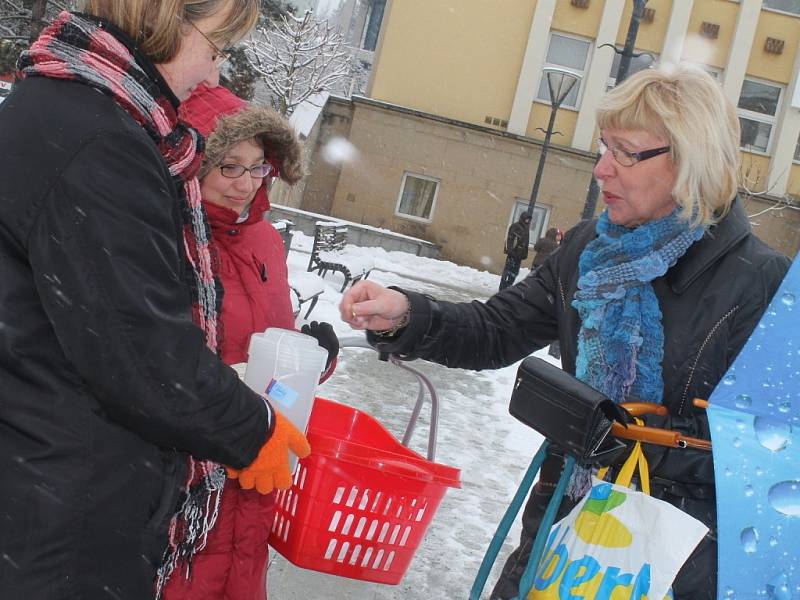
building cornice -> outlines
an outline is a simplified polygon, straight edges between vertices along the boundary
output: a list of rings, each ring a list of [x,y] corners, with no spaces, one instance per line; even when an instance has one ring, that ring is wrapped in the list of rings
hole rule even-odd
[[[351,104],[368,106],[391,112],[415,117],[420,119],[444,124],[463,129],[467,129],[492,136],[535,146],[543,146],[543,140],[502,131],[476,124],[428,113],[414,109],[361,96],[355,95],[350,99],[332,95],[328,101],[344,105]],[[551,142],[549,150],[594,160],[597,154],[557,144]]]

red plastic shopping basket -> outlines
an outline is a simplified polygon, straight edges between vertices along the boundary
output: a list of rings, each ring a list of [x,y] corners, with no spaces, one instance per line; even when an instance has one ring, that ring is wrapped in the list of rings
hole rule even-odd
[[[351,407],[316,397],[308,428],[307,436],[313,453],[298,464],[292,488],[278,493],[270,544],[296,566],[355,579],[388,584],[398,584],[405,573],[448,487],[460,487],[460,470],[427,460],[401,444],[373,417]]]

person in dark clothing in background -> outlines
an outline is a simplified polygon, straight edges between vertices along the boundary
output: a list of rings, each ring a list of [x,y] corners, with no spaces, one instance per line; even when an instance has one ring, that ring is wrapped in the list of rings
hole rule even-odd
[[[557,228],[549,228],[543,237],[537,240],[533,248],[535,252],[531,267],[531,273],[540,267],[550,255],[558,246],[561,240],[561,231]]]
[[[735,108],[712,77],[698,68],[679,66],[670,70],[648,69],[632,76],[605,96],[597,110],[600,158],[593,173],[601,183],[605,209],[598,219],[581,222],[566,235],[563,244],[530,276],[484,302],[457,303],[438,301],[422,294],[362,281],[345,293],[340,306],[340,317],[357,329],[368,329],[368,340],[381,352],[429,360],[454,368],[483,369],[509,366],[553,341],[560,339],[563,369],[619,403],[629,396],[666,407],[668,415],[645,414],[644,424],[710,440],[708,417],[691,399],[709,397],[753,331],[789,267],[789,260],[763,243],[752,232],[746,211],[737,195],[740,128]],[[717,596],[717,536],[714,467],[711,453],[689,448],[643,445],[650,467],[652,496],[665,501],[703,522],[710,529],[672,583],[675,600],[714,600]],[[555,450],[548,452],[523,514],[520,545],[510,556],[490,598],[494,600],[517,598],[532,544],[563,467],[563,457]],[[590,471],[578,469],[555,519],[563,518],[588,487]]]
[[[531,273],[535,272],[546,260],[558,246],[562,239],[563,235],[560,229],[556,228],[549,228],[544,236],[535,242],[534,249],[535,252],[531,268]],[[549,345],[548,354],[556,359],[560,359],[560,348],[559,341],[555,340]]]
[[[518,274],[522,260],[526,259],[528,255],[529,238],[529,228],[531,221],[531,215],[524,211],[520,216],[518,221],[511,225],[508,230],[504,251],[507,256],[499,288],[501,290],[505,289],[513,284]]]

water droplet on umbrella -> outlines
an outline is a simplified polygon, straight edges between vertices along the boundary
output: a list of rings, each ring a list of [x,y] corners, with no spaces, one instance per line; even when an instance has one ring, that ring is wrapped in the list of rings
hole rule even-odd
[[[768,500],[773,509],[783,514],[790,516],[800,516],[800,480],[790,480],[774,484],[768,491]]]
[[[782,295],[781,300],[781,302],[785,305],[789,306],[793,306],[795,302],[795,298],[794,294],[787,292],[786,292]]]
[[[752,400],[750,396],[746,394],[740,394],[736,396],[735,401],[736,408],[741,408],[743,409],[750,408],[751,404],[752,404]]]
[[[789,584],[788,576],[783,572],[781,572],[770,581],[766,586],[767,598],[770,600],[792,600],[792,596]]]
[[[792,431],[790,424],[762,417],[756,417],[754,421],[754,429],[757,439],[762,446],[774,452],[780,451],[786,448],[790,441]]]
[[[740,535],[740,541],[745,552],[749,554],[755,553],[757,549],[758,539],[758,534],[755,528],[749,527],[743,530]]]
[[[733,385],[736,381],[736,377],[734,373],[730,372],[731,373],[726,374],[724,378],[723,379],[723,384],[726,385]]]
[[[754,491],[753,486],[749,484],[745,486],[744,490],[745,496],[750,497],[754,496]]]

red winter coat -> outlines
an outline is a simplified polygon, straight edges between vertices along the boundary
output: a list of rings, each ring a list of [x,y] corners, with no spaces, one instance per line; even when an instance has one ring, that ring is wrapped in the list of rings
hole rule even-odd
[[[208,203],[204,205],[207,212],[219,258],[219,273],[224,289],[224,293],[221,317],[222,329],[221,356],[226,363],[233,364],[247,361],[249,341],[253,332],[262,332],[269,327],[293,329],[294,325],[283,240],[274,227],[262,217],[268,206],[267,196],[263,188],[257,194],[252,204],[246,222],[237,223],[237,214],[230,209]]]
[[[221,314],[222,332],[221,356],[227,364],[246,362],[250,335],[272,326],[292,329],[294,322],[290,299],[283,242],[279,234],[262,216],[267,204],[267,195],[261,189],[253,202],[247,222],[236,224],[237,214],[230,209],[205,203],[219,257],[219,273],[225,290]],[[187,580],[182,573],[176,573],[169,580],[163,600],[266,600],[266,570],[268,558],[268,538],[273,516],[274,494],[262,495],[254,490],[242,490],[236,480],[227,480],[217,522],[209,534],[206,547],[193,558],[191,577]]]
[[[264,186],[255,195],[245,222],[237,223],[238,215],[230,209],[204,202],[219,259],[218,272],[225,290],[220,319],[222,333],[220,351],[223,360],[229,364],[245,362],[250,338],[254,332],[262,332],[268,327],[294,328],[283,242],[278,232],[262,216],[270,206],[266,190]],[[267,600],[266,575],[268,560],[268,538],[273,518],[274,494],[262,495],[254,490],[242,490],[236,480],[227,480],[216,524],[209,534],[205,548],[194,556],[189,579],[184,572],[173,573],[165,588],[163,600]],[[217,156],[223,147],[244,137],[251,138],[255,127],[260,125],[259,136],[265,144],[268,157],[279,162],[282,176],[301,172],[299,143],[286,122],[274,113],[264,118],[264,108],[250,109],[249,117],[217,123],[218,116],[238,113],[248,105],[223,88],[200,88],[181,107],[184,118],[205,135],[215,132],[210,139],[207,155]]]

